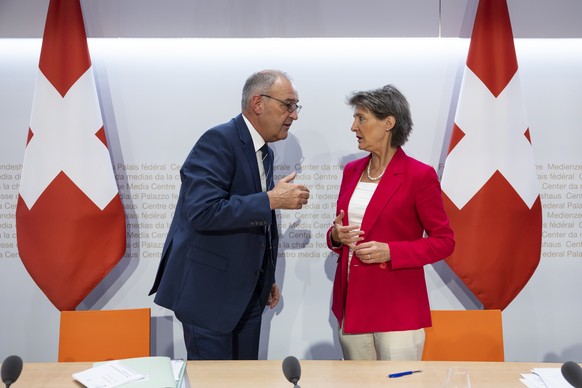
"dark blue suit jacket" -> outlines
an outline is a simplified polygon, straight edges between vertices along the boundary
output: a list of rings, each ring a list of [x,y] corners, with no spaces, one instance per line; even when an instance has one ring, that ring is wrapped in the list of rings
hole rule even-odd
[[[225,333],[232,331],[242,315],[254,291],[260,276],[267,243],[265,229],[266,225],[271,225],[271,235],[272,257],[265,269],[263,280],[262,304],[266,304],[274,278],[278,241],[278,235],[275,212],[271,210],[267,194],[261,191],[256,155],[250,133],[241,114],[227,123],[219,125],[205,132],[192,149],[180,171],[182,184],[172,223],[162,253],[161,263],[150,295],[157,292],[154,302],[174,311],[178,320]],[[273,159],[273,151],[269,148],[269,154]]]

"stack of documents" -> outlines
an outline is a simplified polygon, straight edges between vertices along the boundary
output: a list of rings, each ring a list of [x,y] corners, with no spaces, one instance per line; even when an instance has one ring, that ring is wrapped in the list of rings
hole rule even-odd
[[[572,388],[572,387],[563,376],[561,372],[561,368],[532,368],[532,374],[522,374],[520,381],[529,388]]]
[[[189,388],[187,376],[185,376],[186,364],[183,360],[172,360],[168,357],[141,357],[139,358],[134,358],[95,363],[93,367],[87,370],[73,374],[73,378],[88,388],[113,388],[117,387],[132,388]]]

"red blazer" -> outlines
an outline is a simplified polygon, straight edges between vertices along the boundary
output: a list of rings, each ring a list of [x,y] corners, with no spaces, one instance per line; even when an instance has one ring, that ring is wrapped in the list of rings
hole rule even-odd
[[[430,309],[423,266],[434,263],[451,255],[454,248],[454,236],[443,206],[440,184],[434,168],[407,156],[400,147],[389,164],[365,212],[361,227],[364,232],[365,241],[375,241],[388,243],[392,260],[381,264],[365,264],[355,256],[351,259],[349,285],[347,279],[348,246],[333,249],[329,238],[332,228],[328,229],[328,246],[340,255],[334,281],[332,310],[341,326],[343,320],[345,333],[358,333],[412,330],[431,326]],[[350,162],[345,166],[337,203],[337,212],[343,209],[347,215],[349,201],[361,176],[371,156]],[[349,225],[348,216],[343,219],[344,225]]]

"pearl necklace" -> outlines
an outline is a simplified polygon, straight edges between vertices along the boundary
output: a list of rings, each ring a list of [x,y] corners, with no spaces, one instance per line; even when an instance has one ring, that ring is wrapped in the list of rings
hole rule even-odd
[[[386,168],[376,177],[372,177],[370,173],[370,167],[371,163],[369,163],[367,167],[367,177],[372,181],[376,181],[382,178],[386,169]]]

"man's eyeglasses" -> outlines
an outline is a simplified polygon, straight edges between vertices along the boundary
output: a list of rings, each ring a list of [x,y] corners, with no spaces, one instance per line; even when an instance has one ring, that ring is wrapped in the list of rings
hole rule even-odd
[[[295,103],[284,101],[265,94],[261,94],[260,96],[269,98],[279,102],[285,105],[287,109],[288,112],[291,113],[295,112],[299,113],[302,107],[302,106]]]

